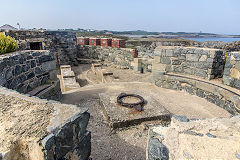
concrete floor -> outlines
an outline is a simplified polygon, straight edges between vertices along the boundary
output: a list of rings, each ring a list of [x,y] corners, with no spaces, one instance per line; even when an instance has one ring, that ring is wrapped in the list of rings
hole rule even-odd
[[[128,91],[137,90],[143,91],[148,94],[156,100],[167,109],[170,113],[180,115],[184,115],[190,118],[202,118],[225,117],[229,117],[230,115],[227,111],[209,102],[202,98],[188,94],[188,93],[177,91],[160,88],[152,84],[143,82],[120,82],[116,83],[100,84],[92,85],[88,85],[79,89],[70,91],[64,94],[61,102],[69,104],[75,104],[81,107],[88,107],[91,115],[88,127],[88,130],[91,131],[92,137],[92,150],[91,157],[95,160],[137,160],[146,160],[145,152],[147,141],[147,133],[148,127],[154,124],[161,124],[161,121],[154,122],[146,124],[145,123],[125,129],[114,131],[110,128],[104,119],[103,114],[100,108],[99,97],[98,93],[104,93]]]

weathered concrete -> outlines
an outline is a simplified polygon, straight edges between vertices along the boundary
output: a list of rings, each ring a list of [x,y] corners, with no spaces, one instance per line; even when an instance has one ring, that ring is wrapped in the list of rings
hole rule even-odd
[[[118,128],[127,127],[133,125],[139,124],[145,121],[157,120],[161,120],[165,121],[169,120],[170,116],[170,113],[165,109],[163,105],[162,105],[157,101],[146,93],[137,90],[129,91],[125,93],[132,94],[137,94],[143,97],[146,102],[146,103],[143,108],[143,111],[141,112],[136,111],[134,108],[127,108],[117,104],[117,97],[122,92],[117,92],[101,94],[99,95],[100,99],[100,103],[105,117],[110,126],[115,129]]]
[[[0,149],[0,153],[3,157],[4,160],[17,159],[22,159],[29,160],[33,159],[44,160],[60,159],[70,157],[75,157],[79,159],[88,159],[91,151],[90,140],[91,137],[90,132],[86,131],[87,126],[90,115],[86,111],[86,109],[82,108],[81,109],[73,105],[60,104],[59,102],[42,100],[37,98],[27,96],[1,87],[0,90],[1,107],[0,114],[0,143],[1,141]]]
[[[80,86],[76,81],[75,75],[73,71],[71,70],[71,66],[69,65],[62,65],[61,67],[60,65],[61,76],[60,74],[60,79],[62,83],[61,87],[63,92],[64,92],[74,89],[80,88]]]

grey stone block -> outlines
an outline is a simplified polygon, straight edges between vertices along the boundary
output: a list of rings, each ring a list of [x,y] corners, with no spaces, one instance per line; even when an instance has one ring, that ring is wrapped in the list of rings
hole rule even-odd
[[[161,63],[164,64],[171,64],[171,61],[169,57],[162,57],[161,59]]]
[[[165,146],[156,138],[151,137],[149,140],[148,145],[147,152],[148,156],[147,160],[168,160],[169,158],[169,152],[166,146]]]
[[[48,62],[42,63],[42,70],[46,72],[53,70],[56,70],[56,62],[54,61],[50,61]]]

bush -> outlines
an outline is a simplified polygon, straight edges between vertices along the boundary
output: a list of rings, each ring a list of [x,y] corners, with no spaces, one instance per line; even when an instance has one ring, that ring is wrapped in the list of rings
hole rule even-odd
[[[9,36],[7,36],[0,32],[0,54],[3,54],[13,52],[17,50],[18,46],[18,45],[15,39]]]

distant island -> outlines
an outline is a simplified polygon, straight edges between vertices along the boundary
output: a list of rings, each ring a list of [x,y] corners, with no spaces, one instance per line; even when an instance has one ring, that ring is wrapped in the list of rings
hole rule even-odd
[[[116,35],[123,36],[144,38],[145,37],[166,38],[215,38],[213,37],[220,38],[240,38],[240,35],[232,35],[220,34],[208,33],[198,32],[200,33],[194,32],[150,32],[142,30],[130,31],[121,31],[103,30],[85,29],[81,29],[79,28],[75,30],[73,29],[63,29],[68,31],[70,30],[75,31],[92,34],[103,34]]]

